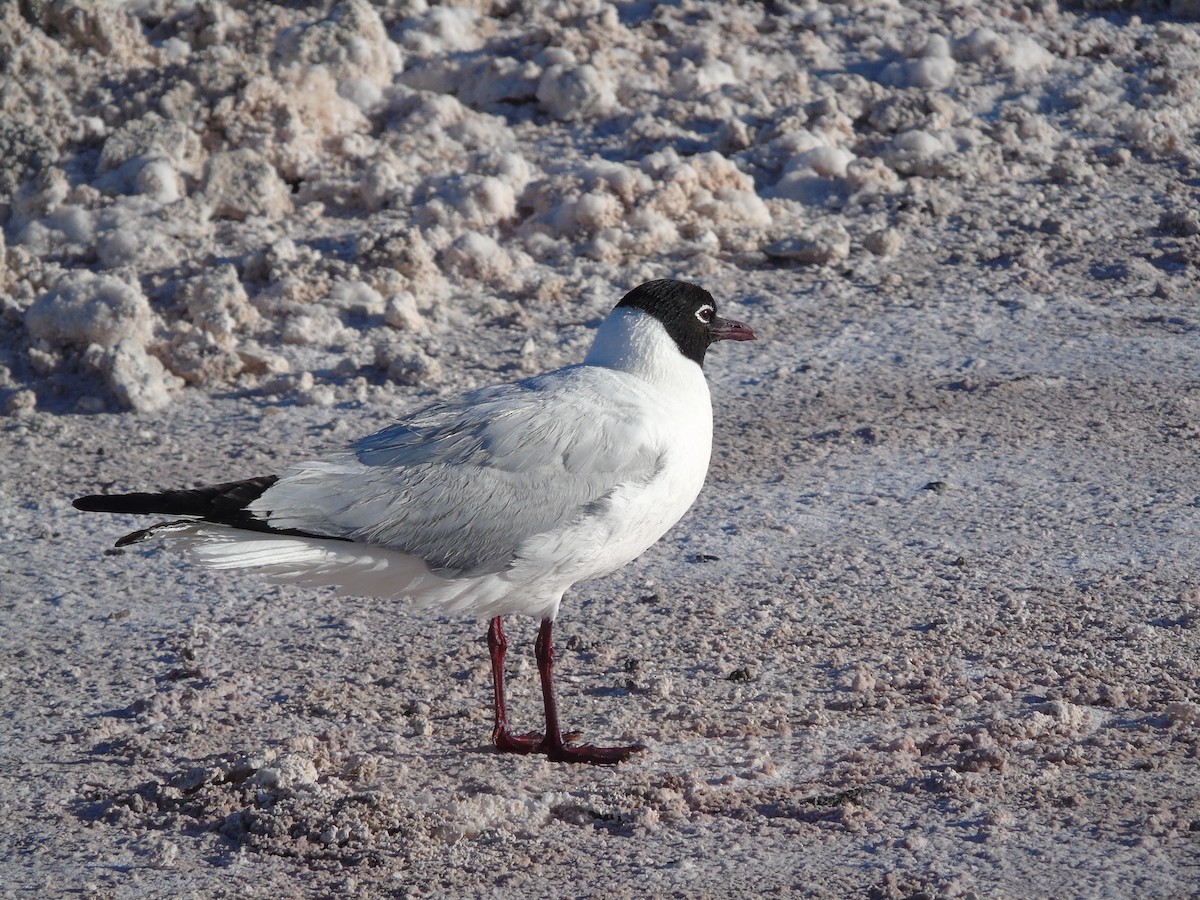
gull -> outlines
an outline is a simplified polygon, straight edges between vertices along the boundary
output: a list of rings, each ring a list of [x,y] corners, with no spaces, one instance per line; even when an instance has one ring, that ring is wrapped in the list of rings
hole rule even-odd
[[[543,754],[556,761],[612,765],[627,760],[641,745],[611,747],[569,743],[561,730],[555,693],[553,627],[565,592],[576,583],[617,571],[658,541],[691,507],[705,480],[711,453],[713,421],[709,389],[702,368],[706,352],[716,341],[757,339],[748,325],[719,317],[713,296],[695,284],[666,279],[646,282],[626,294],[601,324],[584,362],[516,382],[488,387],[432,404],[340,451],[291,466],[279,474],[191,489],[81,497],[73,502],[78,510],[173,517],[119,539],[118,548],[157,537],[182,545],[200,563],[216,569],[250,570],[278,583],[336,587],[344,595],[390,598],[443,615],[462,613],[490,619],[487,634],[494,689],[493,742],[498,751]],[[540,618],[535,654],[543,695],[545,731],[517,735],[510,726],[505,695],[506,614]]]

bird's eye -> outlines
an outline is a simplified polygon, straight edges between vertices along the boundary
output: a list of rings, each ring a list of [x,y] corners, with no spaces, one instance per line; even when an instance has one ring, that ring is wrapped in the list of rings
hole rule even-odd
[[[709,324],[712,320],[714,316],[714,308],[708,305],[703,305],[694,313],[699,321],[705,324]]]

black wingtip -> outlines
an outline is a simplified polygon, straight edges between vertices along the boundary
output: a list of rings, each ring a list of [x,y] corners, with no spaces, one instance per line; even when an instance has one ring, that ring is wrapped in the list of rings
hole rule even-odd
[[[214,521],[223,521],[242,517],[242,511],[279,479],[274,475],[192,489],[104,495],[89,495],[73,500],[73,506],[80,511],[114,513],[194,516]]]
[[[185,520],[163,522],[146,529],[133,532],[121,538],[115,545],[121,547],[189,528],[198,521],[250,531],[336,540],[352,540],[347,537],[272,527],[267,518],[259,518],[247,508],[278,480],[278,476],[269,476],[185,490],[172,490],[155,493],[137,493],[84,496],[71,501],[76,509],[89,512],[183,516]]]
[[[90,495],[78,498],[72,501],[75,508],[82,511],[95,512],[141,514],[171,512],[164,507],[167,499],[165,494],[131,493],[129,494],[99,495]]]
[[[117,540],[114,545],[115,548],[122,548],[132,544],[144,541],[151,536],[153,529],[143,529],[126,535]]]
[[[78,510],[92,512],[107,512],[118,511],[113,509],[110,501],[116,499],[115,497],[106,495],[89,495],[72,500],[72,505]]]

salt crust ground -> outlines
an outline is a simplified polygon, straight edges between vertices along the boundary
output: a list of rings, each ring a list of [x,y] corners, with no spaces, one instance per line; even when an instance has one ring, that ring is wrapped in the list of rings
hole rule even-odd
[[[125,10],[57,1],[8,4],[0,14],[0,218],[3,222],[0,466],[0,895],[206,896],[1187,896],[1200,885],[1200,578],[1196,575],[1200,378],[1197,316],[1200,31],[1195,3],[556,4],[521,6],[135,4]],[[659,274],[694,278],[762,333],[759,345],[716,349],[709,364],[719,429],[711,480],[692,514],[634,566],[569,596],[561,620],[564,713],[589,739],[644,739],[648,753],[615,770],[566,768],[488,750],[488,683],[480,624],[404,617],[394,605],[274,588],[194,569],[163,549],[107,550],[129,522],[74,514],[68,499],[84,491],[186,484],[257,474],[365,432],[429,397],[577,360],[593,325],[625,288]],[[526,651],[512,674],[516,715],[536,723],[535,676]]]

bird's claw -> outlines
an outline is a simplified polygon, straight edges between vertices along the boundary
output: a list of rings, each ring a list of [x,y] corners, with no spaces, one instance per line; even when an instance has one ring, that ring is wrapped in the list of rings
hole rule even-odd
[[[524,754],[538,752],[545,739],[543,734],[536,732],[532,732],[520,735],[516,735],[506,729],[496,729],[493,734],[493,741],[497,749],[502,752],[520,753]]]
[[[548,747],[542,750],[553,761],[583,763],[595,765],[615,765],[628,760],[633,753],[645,750],[644,745],[633,745],[622,747],[600,747],[588,744],[564,744],[557,747]]]
[[[496,730],[493,735],[494,743],[498,751],[525,754],[542,754],[552,761],[582,763],[597,765],[614,765],[628,760],[633,753],[646,750],[642,744],[623,747],[600,747],[589,744],[572,744],[564,742],[556,742],[537,732],[517,735],[505,730]]]

